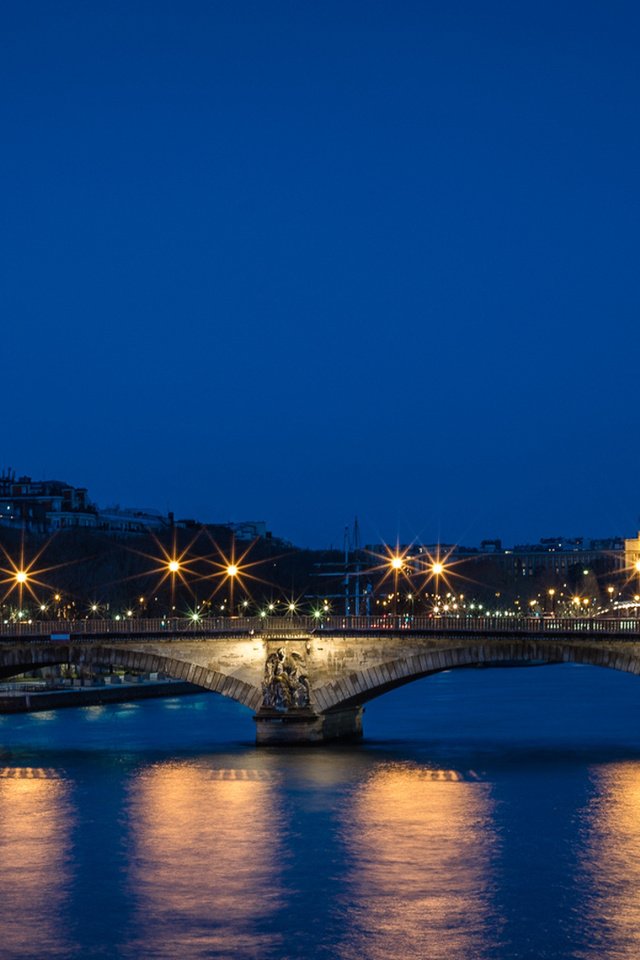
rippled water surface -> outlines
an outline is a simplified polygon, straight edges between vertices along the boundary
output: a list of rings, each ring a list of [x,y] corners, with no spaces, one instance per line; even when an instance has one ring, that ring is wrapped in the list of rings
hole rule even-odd
[[[282,750],[254,748],[252,717],[241,707],[211,695],[0,718],[0,957],[73,960],[86,957],[164,958],[171,960],[210,958],[343,958],[347,960],[516,960],[520,958],[635,960],[640,956],[640,679],[595,668],[564,666],[532,669],[459,670],[419,681],[369,704],[365,717],[366,741],[360,746]]]

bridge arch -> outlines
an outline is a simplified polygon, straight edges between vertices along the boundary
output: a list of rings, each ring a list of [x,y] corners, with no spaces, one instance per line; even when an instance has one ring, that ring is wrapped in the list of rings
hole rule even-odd
[[[138,672],[161,672],[173,679],[189,682],[206,690],[221,694],[254,710],[258,709],[262,700],[262,690],[251,684],[216,669],[201,666],[185,660],[115,645],[86,646],[54,643],[40,643],[9,648],[0,651],[0,677],[11,677],[27,671],[49,666],[68,664],[103,667],[119,667]]]
[[[316,688],[314,694],[316,705],[323,713],[359,706],[395,688],[444,670],[474,666],[576,663],[608,668],[629,673],[640,674],[640,652],[620,644],[613,645],[600,643],[569,642],[517,642],[492,641],[466,646],[455,645],[406,655],[350,673]]]

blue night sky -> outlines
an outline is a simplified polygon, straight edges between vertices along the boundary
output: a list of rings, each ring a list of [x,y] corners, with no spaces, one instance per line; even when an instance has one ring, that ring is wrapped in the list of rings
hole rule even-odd
[[[340,544],[344,526],[358,513],[365,538],[519,542],[547,535],[633,534],[640,511],[638,377],[638,250],[640,142],[640,12],[633,2],[317,2],[275,0],[63,2],[4,3],[0,41],[1,116],[2,467],[86,486],[99,504],[151,506],[208,521],[266,519],[274,533],[304,545]]]

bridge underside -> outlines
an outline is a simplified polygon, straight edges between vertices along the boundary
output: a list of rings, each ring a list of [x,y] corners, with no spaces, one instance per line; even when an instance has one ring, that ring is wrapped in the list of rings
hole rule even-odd
[[[131,644],[47,643],[21,644],[0,650],[0,677],[9,677],[42,667],[68,663],[99,667],[118,667],[137,672],[159,672],[233,699],[255,711],[257,743],[275,745],[312,743],[361,737],[363,705],[390,690],[441,671],[467,667],[516,666],[569,663],[586,664],[640,674],[640,643],[603,640],[492,640],[470,643],[458,637],[436,643],[404,637],[379,639],[323,635],[270,641],[276,646],[281,644],[304,665],[311,695],[307,706],[275,709],[264,707],[262,683],[269,646],[252,640],[221,655],[221,643],[146,645]]]
[[[260,688],[223,672],[211,666],[203,666],[171,656],[166,656],[124,647],[91,646],[68,644],[40,644],[32,647],[21,647],[2,652],[0,656],[0,677],[7,678],[44,667],[68,664],[105,668],[114,667],[140,673],[162,673],[173,679],[186,681],[205,690],[220,693],[254,710],[258,709],[262,700],[262,692]]]
[[[354,671],[345,672],[342,676],[314,688],[315,701],[322,712],[359,706],[389,691],[408,683],[442,671],[462,668],[527,666],[571,663],[597,666],[636,674],[640,673],[640,645],[633,643],[570,641],[566,642],[540,641],[491,641],[472,645],[460,643],[389,659]]]

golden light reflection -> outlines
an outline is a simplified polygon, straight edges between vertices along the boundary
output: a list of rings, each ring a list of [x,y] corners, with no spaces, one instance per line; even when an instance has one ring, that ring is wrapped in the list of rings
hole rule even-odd
[[[585,946],[574,955],[589,960],[637,960],[640,954],[640,765],[637,761],[602,765],[595,769],[594,778],[597,794],[586,810],[587,840],[582,857],[580,884],[585,893],[583,917]]]
[[[273,782],[258,771],[212,770],[194,763],[159,765],[142,773],[133,786],[129,810],[136,854],[131,859],[130,887],[137,900],[136,928],[139,939],[139,955],[171,959],[193,955],[193,944],[198,944],[198,956],[252,958],[266,954],[281,942],[274,922],[283,898],[281,873],[283,826]]]
[[[478,960],[495,950],[499,925],[491,903],[492,874],[495,854],[490,785],[462,778],[454,771],[435,771],[396,765],[382,769],[357,787],[344,812],[342,835],[354,865],[347,879],[348,891],[344,906],[348,938],[337,953],[342,960],[404,960],[408,957],[427,957],[431,960]]]
[[[67,922],[70,875],[70,841],[74,827],[74,812],[70,801],[68,784],[37,768],[5,768],[0,769],[0,927],[1,931],[0,955],[8,960],[32,959],[36,955],[40,957],[65,958],[76,954],[71,942]]]

